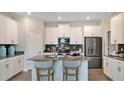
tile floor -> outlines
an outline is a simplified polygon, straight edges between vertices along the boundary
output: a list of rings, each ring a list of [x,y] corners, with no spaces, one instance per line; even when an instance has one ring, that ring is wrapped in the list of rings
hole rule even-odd
[[[89,69],[88,80],[91,81],[112,81],[110,79],[105,76],[102,69]],[[17,75],[9,80],[10,81],[31,81],[31,71],[27,71],[29,72],[22,72]]]

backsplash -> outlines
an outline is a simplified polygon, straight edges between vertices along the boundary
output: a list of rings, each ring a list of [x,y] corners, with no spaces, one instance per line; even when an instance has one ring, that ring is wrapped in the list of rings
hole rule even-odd
[[[79,44],[71,44],[69,45],[70,47],[70,51],[79,51],[83,52],[83,45]],[[53,50],[52,51],[53,47],[56,47],[56,45],[51,44],[47,44],[46,46],[45,44],[45,48],[44,52],[52,52]]]
[[[46,47],[45,48],[44,52],[52,52],[53,51],[53,47],[57,47],[56,46],[55,44],[48,44],[44,46]]]
[[[77,44],[72,44],[74,45],[70,45],[70,51],[79,51],[83,52],[83,45],[79,44],[75,45]]]
[[[109,47],[109,53],[113,53],[111,52],[116,51],[116,49],[117,45],[115,44],[110,44]]]

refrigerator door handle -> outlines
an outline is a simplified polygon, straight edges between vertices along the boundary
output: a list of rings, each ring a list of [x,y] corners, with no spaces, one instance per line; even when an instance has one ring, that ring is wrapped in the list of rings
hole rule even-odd
[[[93,54],[93,49],[91,49],[91,53]]]
[[[89,48],[88,50],[88,55],[89,53]]]

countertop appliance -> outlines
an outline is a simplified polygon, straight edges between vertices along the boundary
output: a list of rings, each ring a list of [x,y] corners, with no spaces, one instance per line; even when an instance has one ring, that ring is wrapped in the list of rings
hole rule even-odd
[[[1,45],[3,46],[0,46],[0,58],[2,58],[6,57],[6,50],[5,46]]]
[[[15,47],[11,45],[11,46],[8,47],[8,56],[14,56],[15,54]]]
[[[84,54],[86,57],[86,58],[89,62],[88,63],[88,67],[91,68],[101,68],[102,66],[102,38],[100,37],[85,37],[84,41],[85,39],[84,43],[85,42],[84,46],[85,50],[84,48]]]

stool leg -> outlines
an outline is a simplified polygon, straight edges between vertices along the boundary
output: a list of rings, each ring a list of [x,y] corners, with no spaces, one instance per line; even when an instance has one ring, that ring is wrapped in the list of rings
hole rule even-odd
[[[78,81],[78,75],[79,69],[77,67],[76,72],[76,81]]]
[[[37,67],[36,69],[37,77],[37,81],[40,81],[39,69]]]
[[[52,74],[52,79],[54,82],[54,71]]]
[[[64,82],[65,75],[64,70],[63,73],[63,80]]]
[[[48,69],[48,81],[50,81],[50,69]]]
[[[68,69],[66,67],[65,71],[66,69],[65,73],[66,71],[66,80],[68,80]]]

